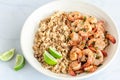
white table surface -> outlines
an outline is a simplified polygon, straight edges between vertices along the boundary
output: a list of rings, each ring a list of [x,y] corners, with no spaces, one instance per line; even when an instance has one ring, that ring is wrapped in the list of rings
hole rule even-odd
[[[17,49],[17,53],[19,53],[21,54],[22,52],[20,48],[20,32],[25,20],[34,10],[42,5],[43,5],[53,0],[0,0],[0,53],[11,48],[15,48]],[[44,75],[40,73],[33,68],[32,68],[30,64],[26,62],[26,63],[25,67],[21,70],[16,72],[16,71],[13,70],[13,68],[15,61],[14,62],[15,56],[14,59],[8,62],[4,62],[0,61],[0,80],[57,80],[52,78],[51,78]],[[99,6],[100,7],[108,13],[109,13],[111,17],[115,20],[118,26],[117,26],[120,30],[120,0],[84,0]],[[120,78],[120,55],[118,52],[116,59],[112,62],[108,68],[96,75],[91,77],[88,79],[83,79],[86,80],[119,80]]]

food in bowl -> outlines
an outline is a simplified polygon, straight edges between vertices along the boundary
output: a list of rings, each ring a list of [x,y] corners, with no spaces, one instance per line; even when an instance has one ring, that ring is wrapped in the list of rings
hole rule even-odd
[[[109,41],[110,41],[114,44],[116,43],[116,39],[110,34],[105,29],[105,24],[103,20],[98,20],[96,17],[85,14],[83,14],[77,11],[73,12],[63,12],[57,11],[59,12],[56,12],[47,18],[44,19],[40,21],[40,24],[38,29],[35,35],[33,48],[34,52],[34,57],[41,63],[44,68],[48,69],[53,72],[58,73],[69,74],[73,76],[86,72],[89,73],[96,71],[98,67],[103,64],[104,60],[107,56],[107,51],[106,53],[105,48],[109,46]],[[52,51],[51,53],[50,49],[51,47]],[[57,58],[56,56],[57,54]]]

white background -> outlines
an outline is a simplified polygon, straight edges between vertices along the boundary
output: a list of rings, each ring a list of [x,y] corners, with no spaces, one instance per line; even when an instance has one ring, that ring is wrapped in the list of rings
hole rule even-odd
[[[1,53],[11,48],[16,48],[16,53],[18,53],[22,54],[22,52],[20,48],[20,44],[19,42],[20,36],[20,32],[25,20],[26,20],[29,15],[37,8],[53,0],[0,0],[0,53]],[[33,68],[26,62],[26,63],[25,67],[21,70],[16,72],[16,71],[13,70],[14,65],[15,61],[15,56],[14,59],[8,62],[4,62],[0,61],[0,80],[56,80],[56,79],[51,78],[44,75],[38,72]],[[120,30],[120,0],[85,0],[83,1],[87,1],[100,7],[108,13],[116,22],[118,26],[117,26]],[[116,58],[110,66],[105,70],[96,75],[93,76],[88,79],[83,79],[86,80],[119,80],[120,78],[120,54],[118,53]]]

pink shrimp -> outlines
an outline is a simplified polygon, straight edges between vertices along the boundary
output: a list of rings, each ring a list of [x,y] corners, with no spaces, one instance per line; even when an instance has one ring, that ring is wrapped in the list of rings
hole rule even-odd
[[[84,57],[86,54],[88,57],[87,62],[82,66],[83,68],[89,66],[90,64],[94,64],[93,63],[95,59],[94,60],[94,55],[92,51],[89,49],[85,49],[84,51],[83,49],[83,53]]]
[[[81,16],[80,12],[79,12],[75,11],[77,12],[71,12],[68,16],[68,18],[70,21],[74,21],[81,18]]]
[[[76,47],[73,47],[71,51],[70,52],[69,57],[70,55],[70,60],[77,60],[77,59],[82,57],[82,53],[80,49]]]
[[[68,68],[68,73],[72,76],[76,76],[75,72],[74,72],[70,66]]]
[[[116,39],[110,34],[106,34],[106,38],[109,39],[114,45],[116,43]]]
[[[98,66],[99,65],[103,62],[104,58],[102,52],[99,50],[97,50],[95,59],[93,64]]]
[[[92,65],[89,66],[84,68],[84,71],[92,73],[92,72],[96,71],[97,67],[98,66]]]
[[[78,41],[79,40],[79,36],[76,32],[72,32],[70,35],[71,40],[74,41]]]
[[[75,46],[78,45],[79,41],[79,36],[76,32],[72,32],[70,35],[71,40],[69,42],[71,46]]]
[[[81,67],[81,63],[76,60],[77,61],[73,61],[70,63],[70,67],[75,71],[75,70],[79,70]]]

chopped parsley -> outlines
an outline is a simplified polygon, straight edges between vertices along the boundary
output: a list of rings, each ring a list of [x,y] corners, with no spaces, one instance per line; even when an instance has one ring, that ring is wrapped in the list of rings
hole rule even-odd
[[[75,30],[72,30],[72,32],[75,32]]]
[[[86,17],[85,15],[82,22],[82,26],[83,25],[87,18]]]
[[[68,41],[72,38],[68,37],[67,40]]]
[[[97,59],[99,59],[100,57],[97,53],[95,57]]]
[[[98,67],[102,66],[104,64],[99,64]]]
[[[85,47],[88,47],[88,44],[86,44]]]
[[[89,71],[87,70],[83,71],[86,73],[89,73]]]
[[[94,42],[93,40],[92,45],[95,45],[95,41]]]
[[[107,31],[105,31],[104,35],[107,36],[105,35],[109,32]]]
[[[99,47],[95,47],[96,51],[98,48]]]
[[[84,28],[80,29],[85,32],[86,32],[86,29]]]
[[[86,15],[85,17],[84,15],[83,22],[85,22],[87,18],[86,19]]]
[[[81,45],[84,45],[84,42],[82,40]]]

